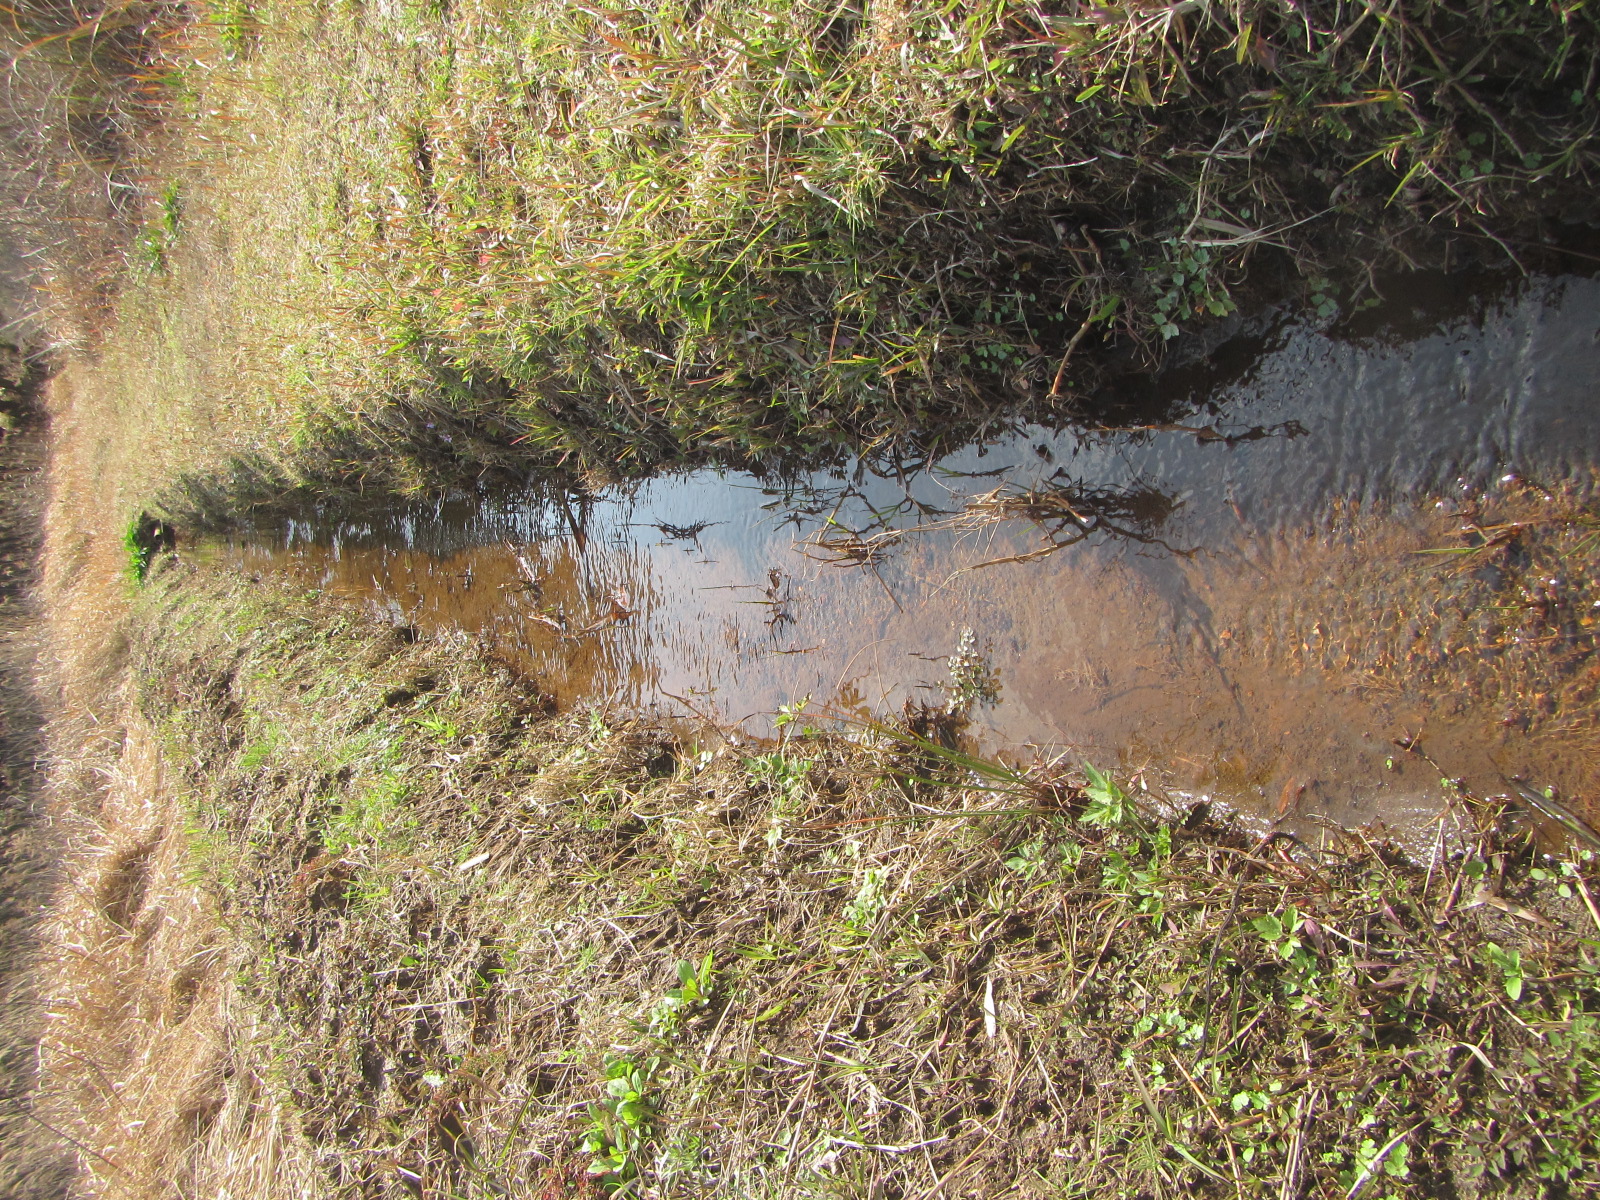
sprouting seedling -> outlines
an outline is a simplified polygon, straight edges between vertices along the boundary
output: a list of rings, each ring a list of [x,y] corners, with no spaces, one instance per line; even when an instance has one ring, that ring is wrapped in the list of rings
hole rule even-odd
[[[653,1058],[640,1061],[625,1056],[608,1060],[603,1098],[589,1105],[590,1120],[579,1143],[584,1152],[595,1156],[589,1170],[609,1193],[619,1193],[638,1173],[637,1158],[651,1135],[656,1110],[650,1089],[661,1060]]]
[[[1515,949],[1507,949],[1491,942],[1484,947],[1483,954],[1488,965],[1501,973],[1505,990],[1509,998],[1514,1001],[1519,1000],[1521,996],[1525,977],[1520,952]]]
[[[1255,919],[1250,923],[1261,938],[1271,946],[1274,952],[1289,967],[1289,973],[1283,982],[1285,994],[1291,997],[1308,991],[1318,980],[1318,959],[1313,948],[1307,945],[1303,935],[1316,930],[1315,924],[1298,910],[1295,905],[1289,904],[1280,915],[1269,914]]]
[[[1301,947],[1302,943],[1296,935],[1304,923],[1295,906],[1290,904],[1281,916],[1271,914],[1256,918],[1250,923],[1262,939],[1271,945],[1281,958],[1290,959]]]
[[[648,1031],[654,1037],[668,1039],[675,1035],[681,1027],[686,1013],[707,1006],[713,994],[714,964],[713,954],[709,951],[697,965],[688,960],[679,960],[675,967],[680,986],[668,989],[652,1010]]]
[[[787,731],[787,727],[803,720],[804,714],[812,699],[809,694],[801,699],[787,704],[779,704],[778,713],[773,722],[775,727],[781,731]],[[813,735],[816,731],[811,725],[801,724],[800,731],[803,736]],[[786,736],[786,732],[779,735]]]
[[[1042,838],[1036,837],[1019,844],[1007,859],[1005,864],[1007,868],[1030,880],[1042,870],[1046,864],[1044,843]]]
[[[430,714],[412,719],[413,723],[442,742],[454,742],[460,740],[460,733],[458,727],[448,719],[438,715]]]
[[[773,796],[769,826],[766,839],[768,846],[775,848],[784,841],[786,825],[800,807],[810,768],[810,760],[777,750],[769,753],[748,758],[745,764],[748,779],[754,784],[766,784]]]
[[[867,936],[888,907],[889,901],[887,887],[888,873],[880,868],[868,868],[863,874],[860,884],[854,897],[845,909],[844,920],[847,929],[857,936]]]

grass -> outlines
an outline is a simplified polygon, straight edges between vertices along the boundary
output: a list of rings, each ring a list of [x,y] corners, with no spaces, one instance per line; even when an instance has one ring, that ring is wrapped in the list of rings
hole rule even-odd
[[[211,900],[245,947],[242,978],[279,1051],[286,1086],[337,1195],[363,1195],[387,1181],[441,1195],[920,1195],[941,1187],[965,1195],[1563,1196],[1595,1188],[1591,1107],[1600,1097],[1600,926],[1587,854],[1547,855],[1507,801],[1464,795],[1414,862],[1362,834],[1330,829],[1318,846],[1248,834],[1090,768],[991,768],[907,730],[843,738],[821,713],[762,751],[686,748],[648,724],[549,714],[536,697],[463,646],[408,641],[314,593],[235,584],[180,565],[154,574],[139,598],[139,700],[182,778],[222,889]],[[389,778],[407,780],[384,819],[341,842],[328,814],[353,812]],[[263,715],[294,733],[253,754]],[[434,731],[446,723],[459,735],[445,758]]]
[[[172,438],[154,455],[141,502],[162,489],[174,512],[207,514],[308,481],[413,488],[536,465],[617,476],[691,458],[768,462],[959,435],[1006,415],[1087,412],[1104,372],[1156,362],[1169,339],[1226,318],[1243,296],[1300,291],[1322,313],[1360,302],[1369,267],[1486,250],[1534,255],[1587,194],[1595,110],[1585,80],[1597,46],[1593,15],[1582,5],[1409,6],[1403,15],[1331,3],[1073,13],[1011,2],[978,7],[716,3],[588,11],[548,3],[409,5],[379,12],[286,1],[220,6],[150,42],[148,73],[166,119],[158,151],[141,160],[142,232],[117,307],[99,384]]]
[[[0,227],[9,277],[4,284],[7,316],[40,346],[90,348],[101,336],[119,290],[139,277],[127,277],[136,244],[148,263],[160,257],[163,219],[158,217],[141,237],[146,195],[139,158],[157,150],[168,109],[162,62],[186,17],[179,5],[139,0],[84,4],[54,0],[30,0],[7,8],[0,24],[0,55],[6,64],[6,85],[0,93]],[[156,189],[149,197],[152,210],[168,209],[166,225],[176,219],[175,199]]]
[[[52,842],[42,805],[42,773],[38,770],[44,707],[34,674],[34,659],[40,647],[39,612],[35,597],[43,500],[44,427],[38,409],[39,374],[26,370],[13,349],[0,400],[11,419],[0,438],[0,602],[0,858],[0,877],[6,904],[0,910],[0,990],[5,1002],[0,1025],[0,1067],[7,1082],[0,1108],[0,1191],[23,1200],[42,1200],[62,1193],[71,1172],[70,1151],[46,1124],[38,1098],[38,1045],[46,1010],[39,972],[38,910],[53,889],[52,869],[58,849]]]
[[[1343,830],[1312,846],[1250,836],[1098,773],[981,764],[927,714],[847,738],[818,719],[757,750],[683,748],[659,728],[549,706],[469,645],[407,641],[322,597],[222,581],[117,539],[148,511],[209,521],[309,485],[414,490],[526,473],[606,477],[703,460],[762,464],[931,443],[1025,415],[1116,422],[1095,387],[1262,297],[1300,296],[1325,320],[1366,301],[1377,265],[1541,252],[1592,211],[1594,14],[1579,3],[1353,6],[1328,1],[1068,10],[1059,6],[668,2],[618,9],[477,0],[368,6],[326,0],[23,8],[8,39],[7,220],[43,266],[41,319],[69,359],[58,377],[49,562],[56,802],[71,868],[53,914],[51,1101],[100,1194],[740,1195],[1565,1196],[1595,1191],[1596,915],[1589,858],[1546,856],[1508,805],[1465,795],[1418,864]],[[972,520],[1030,518],[1053,549],[1102,524],[1142,526],[1115,498],[1061,489],[991,496]],[[1563,621],[1559,600],[1528,594],[1508,618],[1544,635]],[[821,552],[871,566],[885,542],[842,530]],[[989,683],[973,661],[954,698],[982,704]]]
[[[238,993],[231,945],[196,895],[195,881],[227,886],[226,859],[207,856],[208,831],[188,819],[161,763],[159,747],[128,686],[128,605],[139,589],[130,586],[123,524],[113,519],[131,484],[106,448],[115,420],[77,391],[84,374],[68,364],[49,380],[45,408],[52,414],[45,544],[37,595],[43,626],[32,662],[49,719],[42,753],[49,779],[40,808],[48,814],[55,887],[39,924],[44,954],[29,984],[49,1014],[36,1050],[41,1083],[33,1111],[71,1140],[73,1184],[119,1200],[139,1200],[171,1193],[301,1197],[317,1194],[316,1164],[295,1128],[258,1018]],[[0,1156],[8,1171],[27,1166],[21,1138],[8,1139]],[[60,1194],[47,1171],[35,1170],[29,1184]]]

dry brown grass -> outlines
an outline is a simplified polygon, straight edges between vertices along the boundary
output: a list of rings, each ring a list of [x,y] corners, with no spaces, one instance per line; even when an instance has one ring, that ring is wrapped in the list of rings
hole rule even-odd
[[[58,347],[90,349],[99,343],[125,277],[128,252],[144,219],[144,165],[163,140],[161,129],[172,97],[164,61],[177,47],[189,18],[182,7],[165,0],[21,0],[0,14],[0,290],[8,302],[8,319],[20,317],[35,337]]]
[[[118,529],[103,519],[116,508],[120,478],[103,459],[108,429],[74,391],[80,378],[69,372],[51,392],[58,437],[51,475],[53,498],[47,519],[45,581],[49,617],[43,667],[55,711],[49,732],[52,807],[64,847],[62,881],[47,934],[48,964],[41,987],[50,1017],[41,1050],[48,1116],[79,1148],[81,1194],[111,1197],[307,1197],[319,1194],[315,1175],[292,1120],[286,1120],[273,1079],[272,1055],[233,985],[234,952],[186,861],[183,808],[153,738],[125,687],[127,602],[133,585]]]
[[[70,1175],[70,1155],[34,1110],[38,1037],[42,1016],[36,960],[38,918],[54,878],[52,846],[41,810],[41,774],[38,769],[40,708],[32,680],[38,630],[32,591],[36,571],[42,501],[43,428],[31,412],[30,388],[13,388],[22,378],[7,378],[0,402],[19,421],[11,431],[0,435],[0,1081],[0,1194],[14,1200],[47,1200],[61,1195]]]
[[[315,1175],[292,1121],[286,1121],[271,1075],[271,1056],[233,985],[231,947],[186,865],[181,818],[147,727],[129,710],[120,743],[93,736],[76,754],[96,757],[97,787],[70,797],[57,793],[57,803],[76,802],[69,824],[69,878],[55,904],[48,938],[52,956],[48,989],[51,1023],[41,1048],[53,1118],[81,1148],[82,1194],[111,1197],[307,1197],[319,1194]]]

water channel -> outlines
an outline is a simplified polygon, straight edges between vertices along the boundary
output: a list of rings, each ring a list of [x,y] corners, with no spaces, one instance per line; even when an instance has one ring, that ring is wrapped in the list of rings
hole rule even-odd
[[[705,470],[667,475],[587,496],[552,496],[545,490],[363,508],[330,504],[248,527],[211,552],[245,572],[286,572],[427,630],[461,628],[486,637],[562,702],[711,718],[761,737],[782,703],[865,716],[947,699],[953,663],[975,694],[970,734],[986,750],[1023,758],[1065,754],[1148,774],[1166,788],[1272,819],[1418,827],[1445,804],[1442,773],[1489,794],[1518,772],[1581,805],[1600,793],[1596,551],[1585,515],[1600,447],[1600,281],[1580,276],[1484,279],[1420,276],[1388,281],[1382,303],[1334,325],[1267,313],[1206,361],[1140,385],[1164,416],[1135,429],[1012,428],[924,463],[864,463],[779,484],[747,474]],[[1396,747],[1417,738],[1428,761]]]

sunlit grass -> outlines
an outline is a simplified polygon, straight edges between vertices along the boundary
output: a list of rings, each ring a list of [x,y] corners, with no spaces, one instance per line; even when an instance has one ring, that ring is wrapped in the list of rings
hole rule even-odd
[[[1548,5],[1467,17],[1427,4],[1397,20],[1275,6],[1056,14],[1009,3],[980,8],[720,2],[592,11],[549,3],[327,8],[283,1],[215,10],[170,56],[171,138],[150,163],[148,271],[123,299],[110,349],[122,391],[153,394],[196,433],[165,459],[165,475],[207,478],[201,510],[238,490],[260,497],[310,475],[416,487],[453,475],[545,463],[616,476],[684,457],[774,457],[891,441],[1081,400],[1107,348],[1150,363],[1168,338],[1226,314],[1252,260],[1288,252],[1318,312],[1333,314],[1364,286],[1323,260],[1380,257],[1427,225],[1501,237],[1580,176],[1588,157],[1580,48],[1594,39],[1591,15]],[[1436,62],[1471,47],[1475,83],[1440,75]],[[182,195],[181,222],[163,199]]]

